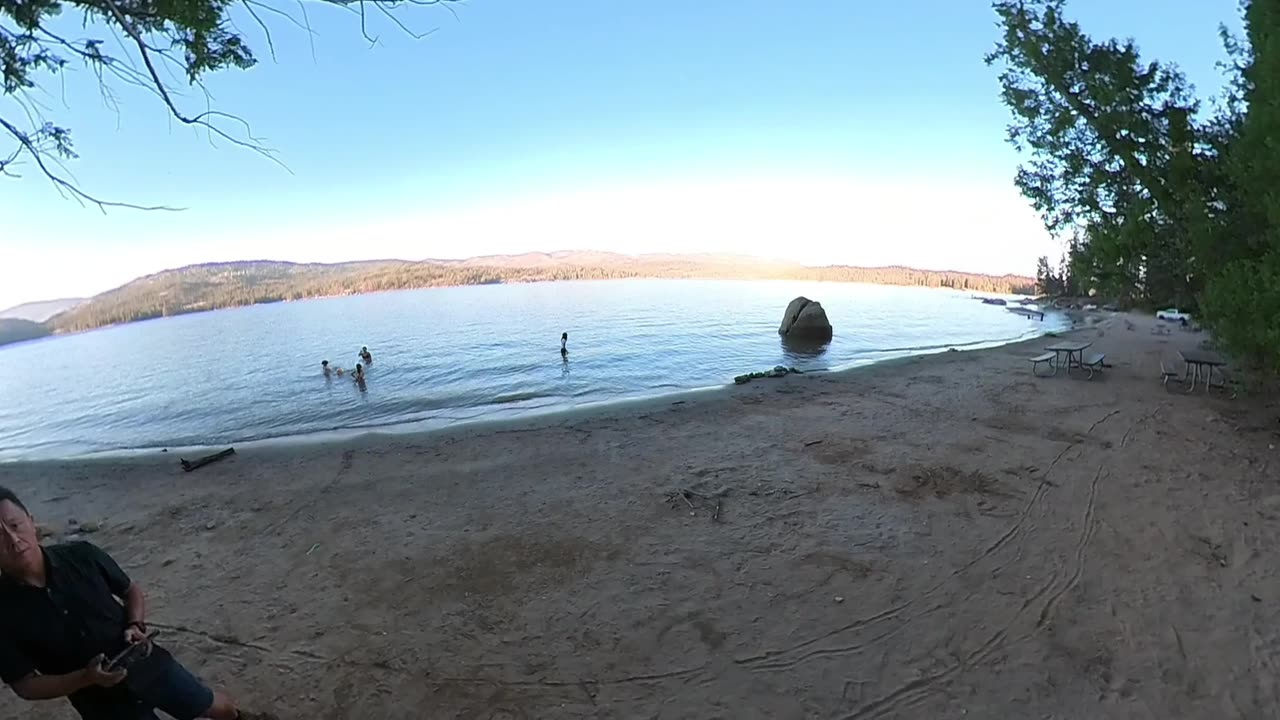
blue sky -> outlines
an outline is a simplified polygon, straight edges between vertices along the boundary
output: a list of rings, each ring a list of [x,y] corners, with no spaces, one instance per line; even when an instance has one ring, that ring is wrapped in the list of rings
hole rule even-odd
[[[0,179],[0,307],[29,300],[97,293],[144,273],[195,262],[257,258],[326,262],[377,257],[421,258],[577,248],[638,252],[742,252],[814,263],[903,264],[984,272],[1032,272],[1036,256],[1057,251],[1010,182],[1019,158],[1003,141],[1008,114],[999,101],[995,72],[981,61],[996,40],[995,16],[985,0],[820,0],[790,4],[757,0],[633,3],[599,0],[470,0],[454,16],[435,8],[400,15],[417,30],[438,29],[420,41],[371,19],[375,48],[360,36],[358,20],[343,11],[308,4],[314,39],[284,22],[272,21],[276,61],[252,21],[241,24],[262,62],[248,72],[226,72],[209,79],[217,108],[244,116],[290,170],[169,121],[153,97],[121,89],[119,112],[106,108],[88,71],[71,74],[43,98],[50,118],[71,125],[81,158],[70,166],[85,190],[110,199],[187,208],[181,213],[100,212],[62,198],[29,168],[22,180]],[[1218,23],[1238,24],[1235,0],[1072,0],[1070,10],[1094,36],[1133,36],[1147,57],[1177,61],[1206,96],[1220,88]],[[188,93],[185,107],[203,110],[203,98]],[[0,116],[14,108],[0,99]]]

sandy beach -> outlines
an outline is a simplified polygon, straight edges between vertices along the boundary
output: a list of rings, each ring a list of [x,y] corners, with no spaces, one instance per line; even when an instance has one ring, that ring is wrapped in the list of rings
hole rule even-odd
[[[1152,334],[1153,318],[1116,314],[1071,334],[1105,353],[1112,367],[1090,382],[1080,375],[1033,378],[1026,358],[1039,353],[1046,339],[986,350],[946,353],[841,373],[795,376],[609,410],[423,435],[370,436],[348,442],[255,448],[187,475],[172,453],[125,459],[0,465],[0,482],[17,490],[44,524],[101,523],[88,538],[111,552],[150,594],[152,623],[186,666],[245,701],[292,719],[514,718],[1265,718],[1280,709],[1280,581],[1271,553],[1280,542],[1280,426],[1274,401],[1161,386],[1159,366],[1205,338],[1195,333]],[[74,718],[65,702],[31,706],[4,692],[0,718]]]

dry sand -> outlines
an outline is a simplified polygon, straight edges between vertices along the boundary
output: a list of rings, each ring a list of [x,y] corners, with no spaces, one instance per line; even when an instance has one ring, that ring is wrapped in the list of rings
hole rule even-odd
[[[284,718],[1270,718],[1280,713],[1280,581],[1274,556],[1280,522],[1277,406],[1260,399],[1185,394],[1159,384],[1159,359],[1204,339],[1195,333],[1151,334],[1152,319],[1111,315],[1096,327],[1078,331],[1115,365],[1100,378],[1032,378],[1027,361],[1046,341],[920,358],[846,373],[791,377],[597,414],[431,435],[370,437],[349,443],[253,449],[189,475],[177,471],[177,457],[0,466],[0,480],[22,492],[45,523],[102,522],[92,539],[113,553],[150,593],[153,623],[186,664],[256,707],[273,707]],[[65,704],[29,705],[0,696],[0,718],[73,718]]]

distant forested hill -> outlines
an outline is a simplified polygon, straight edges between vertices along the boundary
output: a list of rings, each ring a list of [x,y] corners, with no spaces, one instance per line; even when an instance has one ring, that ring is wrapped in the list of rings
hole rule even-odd
[[[663,255],[629,256],[598,252],[562,252],[418,262],[392,260],[329,264],[302,264],[268,261],[252,261],[195,265],[146,276],[92,298],[48,320],[53,332],[72,332],[139,320],[260,303],[413,288],[543,281],[639,278],[721,278],[822,280],[953,288],[986,292],[1032,292],[1033,278],[917,270],[903,267],[861,268],[842,266],[812,267],[733,256]]]
[[[51,332],[50,328],[44,324],[15,318],[0,318],[0,346],[8,344],[48,336]]]

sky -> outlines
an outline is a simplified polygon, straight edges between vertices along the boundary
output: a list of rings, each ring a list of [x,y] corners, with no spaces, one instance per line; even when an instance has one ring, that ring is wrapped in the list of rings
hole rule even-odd
[[[88,70],[69,72],[39,95],[48,119],[71,126],[79,158],[67,165],[84,190],[105,199],[182,208],[180,212],[101,211],[64,198],[29,165],[19,180],[0,178],[0,305],[102,292],[144,274],[192,263],[249,259],[331,262],[376,258],[424,259],[568,249],[644,252],[744,253],[814,264],[903,265],[977,272],[1032,274],[1037,256],[1062,251],[1011,182],[1020,158],[1004,141],[1009,114],[1000,101],[996,72],[982,63],[999,33],[986,0],[867,0],[640,2],[596,0],[469,0],[451,12],[417,7],[398,15],[421,39],[370,16],[365,40],[357,16],[308,1],[309,32],[267,13],[275,59],[257,25],[245,14],[236,17],[260,63],[248,71],[225,71],[208,78],[215,108],[242,116],[284,166],[174,122],[152,96],[117,85],[115,108],[109,107]],[[1236,0],[1070,0],[1069,11],[1095,37],[1134,37],[1147,58],[1177,62],[1205,97],[1221,88],[1219,22],[1238,27]],[[176,101],[194,113],[206,108],[204,95],[190,90]],[[14,115],[13,101],[0,98],[0,118]],[[298,17],[296,2],[266,2]]]

